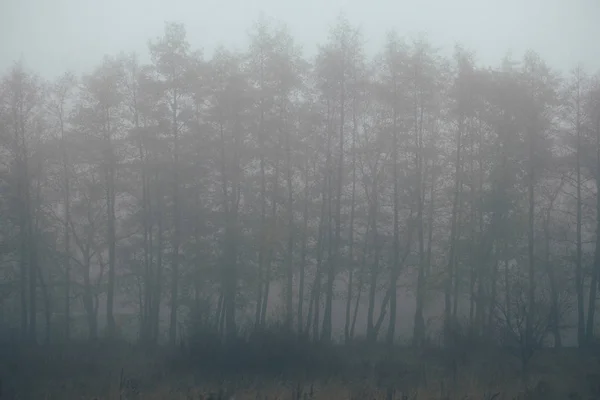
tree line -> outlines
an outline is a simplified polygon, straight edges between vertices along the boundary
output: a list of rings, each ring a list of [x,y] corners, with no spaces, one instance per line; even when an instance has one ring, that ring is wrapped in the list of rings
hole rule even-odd
[[[391,31],[376,57],[366,57],[362,32],[341,16],[313,60],[307,59],[286,28],[259,18],[251,31],[249,48],[238,52],[219,47],[209,60],[189,46],[183,24],[167,23],[163,35],[149,42],[150,63],[141,63],[134,53],[109,56],[92,72],[78,77],[70,73],[48,82],[18,63],[4,75],[0,89],[0,321],[27,341],[67,340],[73,336],[73,310],[83,310],[91,339],[117,336],[116,312],[124,301],[138,313],[140,342],[154,344],[161,338],[161,318],[168,318],[168,342],[176,343],[182,322],[190,318],[229,341],[247,327],[257,333],[275,320],[286,330],[316,341],[334,341],[332,302],[345,301],[343,336],[347,343],[364,331],[367,341],[397,341],[398,294],[414,296],[412,343],[424,346],[432,335],[424,314],[433,297],[440,295],[445,336],[453,324],[465,324],[473,335],[536,345],[561,345],[566,327],[575,326],[579,346],[593,342],[600,261],[600,75],[588,75],[580,65],[566,75],[552,69],[532,50],[517,61],[507,56],[497,68],[478,67],[473,53],[457,45],[451,58],[443,56],[425,37],[403,38]],[[366,326],[356,328],[359,305],[366,305]],[[99,308],[106,311],[106,332],[99,332]]]

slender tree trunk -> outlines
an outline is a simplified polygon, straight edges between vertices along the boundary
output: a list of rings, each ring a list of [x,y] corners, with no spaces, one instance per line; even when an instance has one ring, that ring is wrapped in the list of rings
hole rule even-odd
[[[356,99],[354,99],[353,104],[354,108],[353,113],[352,152],[352,180],[351,201],[351,205],[349,227],[349,268],[347,296],[345,315],[345,325],[344,329],[345,337],[345,342],[348,343],[351,337],[350,333],[351,331],[350,327],[351,323],[350,319],[351,305],[353,296],[354,272],[355,265],[354,260],[354,230],[355,208],[356,180],[356,139],[357,133],[356,110]]]
[[[287,156],[286,160],[288,197],[287,201],[288,225],[288,236],[286,258],[286,276],[287,280],[286,295],[286,316],[285,325],[287,330],[291,332],[293,325],[293,260],[294,238],[294,226],[293,203],[292,174],[292,152],[290,140],[290,130],[286,128],[286,150]]]
[[[147,168],[147,156],[144,150],[143,142],[140,131],[139,120],[136,98],[134,93],[134,125],[139,136],[138,141],[138,147],[141,171],[142,191],[142,203],[143,235],[143,241],[144,277],[142,302],[143,300],[141,327],[141,341],[146,345],[150,344],[151,333],[152,305],[153,300],[152,265],[152,226],[150,206],[149,183]]]
[[[461,188],[461,149],[462,145],[461,140],[464,127],[464,117],[461,113],[459,117],[459,123],[456,138],[455,181],[453,199],[451,221],[450,243],[449,258],[445,276],[445,299],[444,316],[445,332],[444,337],[447,342],[449,330],[452,317],[452,280],[455,268],[455,258],[458,224],[459,224],[458,217],[459,199]]]
[[[334,284],[337,269],[341,263],[340,243],[341,237],[341,205],[343,181],[344,151],[344,135],[345,113],[345,72],[344,59],[342,59],[341,78],[340,87],[341,91],[340,96],[340,116],[339,149],[339,159],[337,173],[337,186],[335,220],[335,236],[333,246],[333,259],[329,260],[328,267],[325,308],[323,321],[322,340],[325,342],[331,342],[332,326],[332,308]],[[345,57],[345,43],[342,43],[343,54],[342,57]]]
[[[486,324],[483,328],[483,332],[490,333],[491,335],[495,313],[497,298],[497,283],[499,266],[500,260],[495,260],[491,273],[491,277],[490,286],[491,284],[490,292],[490,296],[487,319]]]
[[[469,261],[470,265],[469,294],[469,328],[472,329],[476,326],[475,321],[481,321],[481,313],[483,309],[479,303],[481,299],[475,291],[477,285],[479,290],[481,287],[481,271],[477,271],[477,268],[481,269],[480,260],[476,260],[475,255],[476,252],[472,252]],[[474,154],[474,140],[472,132],[469,139],[470,144],[469,149],[470,155],[470,162],[469,171],[471,179],[470,184],[470,225],[471,235],[470,239],[473,243],[477,243],[476,234],[476,206],[475,183]],[[477,316],[475,316],[475,308],[477,305]]]
[[[304,292],[305,280],[305,274],[307,250],[308,226],[309,212],[308,214],[309,196],[309,183],[308,160],[307,158],[304,167],[304,179],[305,183],[304,190],[304,198],[303,221],[300,265],[299,278],[298,297],[297,320],[297,328],[300,335],[303,333],[303,323],[304,319],[303,314]],[[307,154],[308,156],[308,145],[307,148]]]
[[[23,95],[21,85],[16,85],[19,89],[14,100],[16,104],[13,110],[14,128],[15,158],[14,163],[15,179],[17,187],[17,204],[19,223],[19,276],[20,310],[21,337],[28,338],[28,301],[27,297],[28,281],[28,250],[29,242],[27,225],[28,227],[29,210],[27,208],[26,200],[29,190],[28,163],[25,136],[23,101]]]
[[[584,293],[583,283],[582,260],[582,210],[581,187],[581,163],[580,159],[581,155],[580,113],[579,106],[579,81],[578,84],[576,102],[576,143],[577,148],[576,161],[576,177],[577,207],[576,216],[577,220],[576,225],[576,277],[577,309],[578,314],[577,331],[578,343],[580,347],[584,345],[585,339]]]
[[[431,182],[429,198],[428,223],[428,233],[426,267],[425,276],[428,277],[430,273],[432,266],[432,257],[433,239],[434,225],[435,203],[435,199],[437,178],[435,161],[432,158],[431,167]]]
[[[33,217],[32,226],[32,250],[30,256],[35,269],[35,274],[34,279],[39,282],[40,290],[41,288],[44,304],[44,315],[46,324],[45,335],[45,343],[49,343],[50,341],[51,304],[46,285],[45,285],[41,269],[39,266],[39,260],[40,242],[38,241],[41,204],[41,180],[43,171],[41,161],[38,160],[36,186],[34,203],[36,208],[32,210]],[[34,332],[34,343],[37,342],[36,332]],[[32,318],[37,319],[37,314]]]
[[[180,232],[180,218],[179,157],[179,133],[177,113],[178,109],[178,94],[176,90],[173,91],[172,116],[173,142],[174,146],[173,181],[173,225],[174,229],[172,243],[173,248],[172,263],[171,290],[171,302],[169,332],[169,343],[173,346],[176,342],[178,304],[179,275],[179,270]]]
[[[528,292],[527,296],[528,300],[526,322],[526,339],[525,341],[526,349],[531,350],[533,346],[533,320],[535,313],[535,281],[534,236],[534,221],[535,205],[534,190],[535,180],[534,158],[535,134],[532,129],[529,135],[530,136],[529,151],[529,165],[528,188],[528,199],[529,203],[528,218],[528,259],[529,263],[528,268]]]
[[[70,190],[70,171],[65,132],[63,117],[63,107],[61,102],[60,108],[59,119],[61,135],[61,145],[64,186],[64,197],[65,215],[63,227],[64,243],[65,293],[65,339],[67,342],[70,338],[70,316],[71,269],[70,234],[71,216],[70,205],[71,201]]]
[[[423,311],[425,283],[425,255],[424,240],[423,209],[424,207],[422,194],[423,178],[423,121],[424,107],[421,103],[420,110],[420,117],[415,139],[416,149],[415,155],[417,179],[416,178],[417,208],[417,231],[419,243],[419,261],[417,282],[416,305],[416,309],[414,323],[414,332],[413,339],[416,345],[420,345],[424,339],[425,331],[425,326],[423,316]]]
[[[30,177],[27,180],[27,187],[25,193],[25,206],[28,211],[27,226],[28,231],[27,236],[29,240],[28,246],[29,250],[28,260],[29,274],[28,273],[29,281],[29,335],[32,343],[37,343],[37,271],[38,267],[37,263],[38,259],[37,255],[38,251],[38,246],[37,233],[34,229],[34,210],[31,203],[30,184]]]
[[[377,289],[377,285],[379,274],[380,249],[377,226],[378,202],[378,186],[377,182],[378,178],[378,174],[376,171],[374,178],[372,194],[373,200],[371,215],[371,222],[372,244],[374,251],[370,279],[367,321],[367,341],[372,342],[376,341],[377,337],[374,321],[375,296]]]
[[[267,235],[267,258],[265,264],[264,279],[264,292],[262,297],[261,324],[264,328],[266,321],[266,316],[270,291],[271,276],[274,248],[273,244],[276,239],[276,233],[278,229],[277,218],[277,203],[279,184],[279,157],[275,161],[273,177],[271,201],[271,216],[269,226],[269,232]]]
[[[399,207],[398,156],[398,129],[397,122],[398,118],[397,103],[397,91],[398,91],[395,73],[392,81],[393,86],[394,96],[392,130],[393,140],[392,144],[393,166],[393,213],[393,226],[392,265],[390,271],[390,288],[391,292],[390,301],[390,312],[387,336],[386,341],[389,346],[393,345],[395,334],[397,307],[397,283],[399,272]],[[417,313],[420,312],[417,305]]]
[[[83,304],[87,316],[89,335],[89,339],[94,342],[97,338],[97,321],[95,311],[94,309],[93,290],[90,277],[91,259],[89,242],[87,241],[83,256],[84,260],[83,273],[84,287]]]
[[[551,324],[550,328],[554,337],[554,344],[555,348],[560,348],[562,344],[559,326],[558,297],[554,266],[551,261],[550,256],[550,217],[551,217],[553,198],[546,213],[544,224],[545,254],[545,266],[549,277],[551,301],[551,308],[550,312],[551,316]]]
[[[266,300],[263,297],[263,289],[265,270],[268,267],[265,262],[268,243],[267,238],[266,197],[266,184],[265,161],[265,138],[264,123],[265,113],[263,104],[264,100],[262,97],[260,100],[260,119],[259,132],[258,136],[260,149],[260,180],[261,190],[260,188],[261,213],[260,242],[258,258],[258,274],[257,297],[257,301],[255,313],[255,329],[259,328],[263,320],[263,304]],[[263,89],[263,66],[261,62],[261,81],[260,79],[261,92]]]
[[[367,224],[367,227],[364,238],[365,238],[362,257],[360,265],[361,267],[359,271],[359,281],[357,291],[357,295],[355,301],[353,314],[352,321],[350,329],[350,339],[354,338],[355,327],[361,298],[364,287],[367,267],[367,262],[368,258],[367,254],[369,250],[369,224]]]
[[[475,206],[480,209],[474,213],[476,218],[478,214],[478,240],[480,251],[482,255],[480,262],[480,269],[478,272],[478,291],[477,295],[478,301],[477,306],[480,311],[476,314],[477,328],[480,335],[483,332],[485,319],[486,305],[489,301],[485,294],[485,289],[488,282],[491,286],[495,285],[495,280],[489,281],[489,268],[488,257],[485,253],[487,250],[484,245],[483,232],[484,227],[483,214],[483,184],[484,180],[483,157],[483,137],[481,123],[479,119],[478,136],[478,160],[477,162],[479,171],[478,188],[478,193],[476,197],[476,202]],[[492,221],[491,229],[495,229],[497,217],[498,213],[494,213]],[[493,248],[495,237],[491,235],[489,247],[490,254]],[[494,262],[492,269],[497,269],[497,263]],[[489,304],[489,311],[492,312],[493,304]],[[489,290],[495,291],[495,287]]]
[[[591,343],[594,337],[594,320],[596,308],[596,304],[598,285],[600,278],[600,183],[600,115],[596,120],[596,185],[598,189],[596,200],[596,243],[591,283],[589,294],[587,324],[586,331],[587,341]]]
[[[324,245],[324,241],[325,219],[327,207],[327,201],[326,197],[327,191],[327,184],[328,180],[326,175],[324,175],[321,196],[321,208],[318,228],[316,249],[317,255],[315,275],[312,289],[307,318],[307,323],[306,330],[307,336],[310,332],[311,324],[313,329],[313,337],[315,341],[318,340],[319,326],[318,320],[319,320],[320,297],[323,253]]]
[[[157,225],[156,274],[154,283],[153,304],[152,331],[153,329],[152,338],[155,343],[158,341],[160,332],[160,311],[162,296],[163,255],[164,247],[164,230],[163,223],[164,201],[163,191],[161,179],[158,169],[155,174],[156,188],[156,213]]]
[[[106,192],[107,214],[107,240],[109,249],[109,272],[107,296],[107,334],[110,339],[114,339],[115,331],[114,306],[116,254],[115,214],[115,162],[116,162],[112,143],[111,120],[110,109],[106,108],[105,111],[106,125],[105,129],[106,141]]]
[[[369,242],[370,234],[369,229],[369,225],[367,222],[367,228],[365,233],[364,240],[363,252],[361,261],[360,266],[361,264],[359,279],[357,294],[355,302],[353,315],[352,322],[350,330],[350,338],[352,339],[354,336],[355,329],[359,306],[362,294],[364,287],[366,273],[369,248]],[[370,217],[366,217],[369,219]]]

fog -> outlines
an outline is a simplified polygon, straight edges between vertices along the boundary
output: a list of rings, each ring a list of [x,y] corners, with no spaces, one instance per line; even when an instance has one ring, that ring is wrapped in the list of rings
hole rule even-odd
[[[369,1],[0,0],[0,399],[82,399],[369,399],[600,399],[600,50],[600,2],[595,0],[484,1],[480,0]]]
[[[273,1],[217,0],[126,0],[1,0],[0,5],[0,70],[6,70],[16,60],[21,58],[46,77],[56,77],[68,69],[78,73],[90,71],[105,54],[114,54],[120,51],[137,51],[142,55],[147,54],[147,40],[161,35],[165,20],[185,23],[192,48],[202,48],[208,56],[218,44],[242,49],[247,43],[247,32],[253,21],[261,14],[287,24],[293,36],[309,55],[315,53],[317,44],[325,42],[329,29],[339,14],[344,13],[352,24],[359,26],[363,32],[367,53],[377,52],[389,29],[396,29],[400,35],[426,33],[435,45],[450,51],[456,42],[476,52],[478,60],[485,65],[496,65],[508,51],[518,58],[528,49],[535,49],[551,66],[565,70],[580,62],[593,71],[600,67],[600,52],[594,50],[594,39],[600,36],[600,2],[593,0],[432,0],[416,1],[396,0],[348,1],[334,0]]]

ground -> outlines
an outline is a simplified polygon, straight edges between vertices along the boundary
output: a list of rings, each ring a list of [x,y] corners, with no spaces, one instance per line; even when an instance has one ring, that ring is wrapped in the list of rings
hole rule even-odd
[[[528,367],[528,378],[524,377],[519,357],[509,351],[499,349],[460,354],[434,349],[418,350],[400,347],[389,350],[382,346],[359,345],[313,348],[309,345],[287,350],[274,344],[267,349],[246,350],[240,347],[227,351],[196,351],[183,347],[173,350],[162,348],[150,350],[125,344],[81,343],[67,346],[5,347],[0,355],[0,369],[3,392],[0,399],[95,399],[99,400],[158,399],[200,399],[217,398],[289,400],[382,399],[414,400],[445,399],[537,399],[542,400],[562,399],[600,400],[600,357],[592,352],[575,349],[547,349],[536,352]]]

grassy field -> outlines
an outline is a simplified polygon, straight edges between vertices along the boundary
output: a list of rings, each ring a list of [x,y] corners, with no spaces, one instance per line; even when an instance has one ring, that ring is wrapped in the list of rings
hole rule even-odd
[[[2,381],[2,399],[96,399],[100,400],[155,399],[231,399],[241,400],[376,399],[420,400],[437,399],[548,399],[600,399],[600,364],[595,354],[574,349],[546,350],[536,353],[530,363],[526,383],[518,358],[505,351],[497,350],[456,356],[440,350],[417,350],[399,347],[391,351],[381,347],[361,345],[329,348],[276,349],[246,351],[237,348],[227,352],[195,353],[185,349],[170,351],[164,349],[146,350],[123,344],[82,344],[77,345],[30,348],[9,348],[0,353],[0,370]]]

